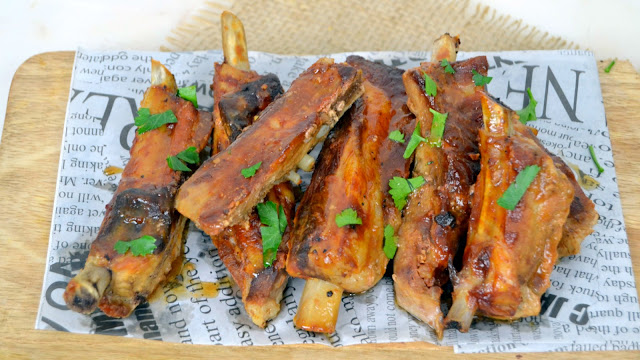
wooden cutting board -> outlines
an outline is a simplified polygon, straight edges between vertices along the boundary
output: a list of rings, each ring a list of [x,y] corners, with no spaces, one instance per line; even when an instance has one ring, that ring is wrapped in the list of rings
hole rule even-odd
[[[0,146],[0,242],[1,246],[0,257],[0,358],[70,358],[112,359],[117,358],[206,358],[245,359],[279,358],[346,359],[393,358],[434,356],[440,359],[488,357],[481,355],[454,355],[451,347],[441,347],[424,343],[405,343],[349,346],[337,349],[316,345],[300,345],[250,348],[186,345],[101,335],[86,335],[34,329],[40,298],[46,259],[64,120],[75,52],[52,52],[37,55],[26,61],[16,72],[10,90],[3,136]],[[601,71],[609,62],[599,62],[600,77],[628,235],[634,266],[636,279],[640,279],[640,145],[640,76],[628,62],[618,62],[609,75]],[[640,359],[640,351],[608,353],[557,353],[552,356],[561,359],[612,357],[618,359]],[[516,358],[542,359],[550,356],[545,353],[493,354],[489,358],[511,359]]]

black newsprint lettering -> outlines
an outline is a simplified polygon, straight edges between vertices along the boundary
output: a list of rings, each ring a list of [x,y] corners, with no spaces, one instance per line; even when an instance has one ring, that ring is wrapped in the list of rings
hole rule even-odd
[[[365,331],[364,331],[358,318],[355,310],[355,306],[354,295],[351,294],[343,297],[342,302],[345,309],[348,314],[352,315],[350,322],[355,333],[351,338],[358,339],[362,343],[371,343],[371,342]]]
[[[504,59],[500,56],[494,56],[493,58],[495,62],[495,67],[491,66],[490,65],[489,69],[497,68],[501,68],[502,64],[509,65],[520,64],[525,62],[523,61],[517,61],[512,60]]]
[[[550,118],[546,115],[549,91],[549,85],[551,85],[555,91],[563,107],[567,113],[571,121],[582,123],[582,121],[578,119],[576,114],[580,75],[586,71],[574,70],[570,70],[575,73],[575,82],[574,93],[573,106],[570,105],[568,100],[558,81],[550,67],[548,67],[543,106],[543,112],[540,119],[548,119]]]
[[[143,303],[138,306],[134,312],[136,319],[139,323],[140,329],[144,332],[143,337],[146,339],[158,340],[162,340],[161,334],[159,328],[155,319],[152,311],[148,303]]]
[[[136,103],[134,98],[115,95],[99,93],[94,92],[90,92],[86,97],[82,103],[86,102],[90,98],[94,96],[102,97],[106,97],[108,100],[102,117],[96,117],[96,119],[99,119],[101,124],[102,130],[104,130],[108,121],[115,102],[119,98],[127,100],[132,112],[133,117],[137,116],[137,108]]]
[[[577,325],[584,325],[588,323],[589,319],[588,311],[587,310],[589,306],[590,305],[584,304],[579,304],[575,306],[572,312],[569,317],[569,320],[573,323]]]
[[[41,321],[52,327],[54,329],[58,331],[69,332],[69,330],[64,327],[56,322],[48,318],[43,316],[42,318],[41,316]]]
[[[556,295],[549,293],[545,293],[541,298],[541,306],[540,315],[544,315],[546,311],[547,311],[551,304],[555,304],[554,305],[550,312],[548,316],[554,318],[556,318],[558,314],[562,307],[562,305],[568,301],[568,299],[563,297],[557,297]]]
[[[71,95],[70,102],[74,100],[76,97],[78,95],[83,92],[83,90],[75,89],[72,88],[73,94]]]
[[[45,298],[48,304],[53,307],[60,310],[68,310],[67,306],[63,303],[59,303],[54,300],[52,295],[55,290],[60,290],[64,291],[68,283],[63,281],[57,281],[48,286],[45,294]]]
[[[222,345],[221,340],[222,342],[222,339],[221,334],[219,329],[215,324],[216,321],[213,319],[210,321],[206,321],[206,320],[201,324],[205,325],[207,332],[209,336],[209,341],[216,345]]]
[[[122,336],[126,336],[128,333],[123,321],[119,319],[112,318],[106,315],[102,312],[95,312],[91,317],[92,320],[95,327],[95,334],[111,335]]]
[[[246,346],[250,346],[254,345],[253,341],[252,340],[250,332],[251,328],[249,325],[242,323],[233,321],[233,324],[236,330],[237,334],[237,335],[241,341],[241,345]]]
[[[268,334],[268,338],[272,345],[284,345],[284,342],[282,338],[277,331],[276,326],[271,323],[263,330]]]
[[[526,65],[522,67],[526,69],[525,82],[525,87],[521,90],[515,89],[511,87],[510,80],[508,84],[506,97],[508,98],[511,93],[517,93],[522,94],[523,98],[523,104],[522,108],[525,108],[529,103],[529,98],[526,91],[527,88],[531,88],[532,84],[533,74],[535,68],[540,67],[537,65]],[[497,60],[495,64],[498,64]]]

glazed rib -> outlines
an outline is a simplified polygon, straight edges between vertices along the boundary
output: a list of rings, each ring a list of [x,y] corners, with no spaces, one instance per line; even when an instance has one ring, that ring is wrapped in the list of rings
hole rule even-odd
[[[574,195],[574,188],[563,172],[557,169],[552,158],[536,141],[528,128],[519,122],[514,112],[500,105],[488,97],[483,95],[482,101],[484,126],[479,133],[481,157],[481,170],[474,188],[472,211],[467,242],[463,260],[463,267],[454,284],[453,305],[445,321],[464,332],[468,330],[475,314],[506,320],[538,315],[540,308],[540,297],[550,285],[550,275],[557,258],[557,249]],[[497,205],[497,201],[513,181],[518,173],[532,165],[538,165],[541,169],[513,211]]]
[[[363,76],[374,86],[384,92],[390,103],[391,110],[388,131],[390,133],[397,130],[404,134],[407,141],[415,126],[416,119],[407,106],[407,96],[402,79],[403,70],[382,64],[366,60],[359,56],[349,56],[346,62],[363,72]],[[379,152],[380,166],[380,180],[382,188],[383,199],[382,204],[384,221],[385,225],[390,224],[396,233],[401,222],[401,211],[397,209],[389,192],[389,180],[396,176],[404,178],[408,177],[410,173],[410,167],[413,160],[413,156],[405,160],[403,156],[405,145],[391,140],[386,136],[381,143]]]
[[[319,60],[293,82],[289,90],[264,110],[255,124],[242,133],[228,148],[209,159],[179,190],[176,201],[176,206],[180,213],[193,220],[198,227],[213,236],[219,234],[222,230],[245,220],[249,213],[274,185],[280,182],[313,147],[327,135],[320,131],[324,127],[332,128],[339,118],[362,93],[361,74],[354,68],[345,64],[334,64],[332,60],[324,58]],[[240,171],[259,162],[261,166],[253,177],[245,179]]]
[[[442,288],[449,280],[448,267],[453,260],[460,242],[464,240],[471,210],[469,193],[479,171],[477,133],[482,124],[482,114],[480,106],[480,95],[482,88],[474,85],[472,69],[485,76],[488,68],[486,57],[478,57],[455,63],[457,39],[446,34],[436,42],[434,51],[435,57],[431,63],[423,63],[420,67],[409,70],[404,74],[404,82],[409,98],[408,105],[421,126],[422,136],[427,138],[431,128],[433,116],[430,109],[447,115],[441,148],[422,142],[416,150],[412,177],[422,176],[426,182],[410,194],[398,235],[398,249],[394,262],[394,283],[398,305],[433,328],[440,338],[443,333],[443,315],[440,308]],[[426,95],[424,88],[424,74],[429,75],[437,85],[436,97]],[[440,62],[443,58],[447,58],[455,71],[454,75],[446,73]]]
[[[122,174],[122,178],[112,199],[106,208],[106,214],[97,237],[92,244],[84,269],[70,281],[64,294],[64,298],[69,308],[75,311],[88,314],[94,311],[97,305],[107,315],[113,317],[126,317],[158,287],[165,281],[174,261],[180,255],[186,219],[174,211],[174,197],[179,186],[186,174],[169,169],[166,158],[194,146],[199,153],[206,145],[213,125],[211,114],[197,111],[192,103],[176,96],[177,88],[173,75],[158,62],[152,60],[152,84],[146,92],[140,108],[148,108],[152,115],[172,110],[178,121],[141,134],[136,133],[130,153],[131,157]],[[113,249],[116,242],[137,239],[145,235],[153,236],[157,247],[152,254],[144,256],[133,256],[130,251],[121,255]]]
[[[388,139],[389,131],[400,129],[407,132],[415,119],[404,107],[406,96],[402,82],[402,71],[355,56],[349,56],[346,62],[363,72],[365,93],[341,120],[324,144],[310,184],[299,206],[290,235],[291,247],[287,261],[287,270],[292,276],[308,278],[294,323],[297,327],[312,331],[332,333],[335,329],[340,301],[343,290],[356,293],[363,292],[377,283],[384,274],[388,260],[383,251],[383,230],[386,223],[399,223],[400,215],[382,189],[388,189],[389,177],[407,174],[410,162],[402,157],[404,146]],[[355,210],[363,224],[338,227],[336,217],[346,209]],[[392,208],[382,209],[386,200]]]
[[[262,327],[279,312],[282,294],[288,278],[284,268],[284,257],[288,248],[285,241],[281,243],[276,260],[271,266],[265,269],[264,265],[260,218],[255,209],[250,214],[248,220],[225,229],[219,234],[211,238],[218,251],[220,257],[234,280],[241,289],[244,307],[254,323]],[[213,146],[213,155],[225,150],[254,119],[276,98],[284,92],[277,77],[272,74],[261,76],[247,67],[243,70],[229,64],[248,64],[247,52],[241,53],[235,51],[232,62],[225,52],[225,62],[221,64],[214,64],[214,75],[212,87],[214,94],[214,121],[216,125]],[[284,182],[273,186],[266,199],[283,207],[289,224],[293,216],[294,196],[289,182]],[[232,42],[244,49],[244,42],[239,40],[238,30],[244,33],[238,19],[230,13],[224,12],[222,18],[222,24],[235,32],[237,36],[223,35],[223,43],[233,38]]]

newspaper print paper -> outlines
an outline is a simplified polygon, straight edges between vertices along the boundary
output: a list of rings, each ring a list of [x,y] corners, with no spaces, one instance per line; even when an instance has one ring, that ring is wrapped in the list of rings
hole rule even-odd
[[[212,62],[224,60],[220,51],[172,53],[123,51],[94,51],[79,49],[76,56],[65,124],[46,270],[36,328],[92,334],[105,334],[195,344],[256,345],[318,343],[337,347],[351,344],[418,341],[452,345],[460,352],[624,350],[640,348],[640,313],[621,207],[595,60],[589,51],[486,52],[493,80],[488,86],[489,92],[513,108],[519,109],[525,106],[525,89],[530,87],[538,102],[537,113],[539,120],[529,124],[539,129],[539,137],[548,149],[597,179],[601,185],[586,193],[595,203],[601,218],[593,234],[584,240],[580,254],[560,260],[554,269],[549,290],[543,297],[541,315],[509,323],[486,320],[476,321],[467,334],[447,329],[442,342],[438,342],[433,331],[395,305],[392,279],[385,276],[377,286],[362,294],[344,296],[336,332],[330,335],[316,334],[294,328],[292,321],[305,282],[292,278],[284,292],[281,314],[263,330],[253,325],[243,309],[238,288],[234,285],[209,238],[192,225],[185,246],[186,271],[176,279],[180,283],[164,287],[126,319],[110,319],[99,311],[89,316],[78,314],[67,309],[61,297],[67,282],[81,269],[119,179],[119,175],[106,175],[102,172],[109,166],[125,167],[135,130],[133,120],[145,89],[150,85],[150,57],[161,61],[174,73],[179,86],[197,85],[199,107],[211,110],[213,100],[209,87],[213,73]],[[260,73],[271,72],[278,74],[285,88],[320,56],[286,56],[250,52],[251,67]],[[416,66],[430,57],[427,52],[365,52],[358,55],[405,69]],[[587,149],[592,144],[605,171],[599,177]],[[343,61],[348,54],[332,54],[337,61]],[[461,59],[481,54],[459,53]]]

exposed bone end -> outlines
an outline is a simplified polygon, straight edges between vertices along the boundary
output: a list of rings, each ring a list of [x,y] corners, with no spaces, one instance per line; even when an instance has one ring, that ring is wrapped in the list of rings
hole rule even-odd
[[[169,92],[177,92],[178,87],[177,86],[175,79],[173,75],[163,64],[156,60],[152,59],[151,62],[151,85],[161,86],[165,86]]]
[[[312,279],[307,280],[300,300],[300,304],[296,315],[294,318],[294,325],[299,328],[309,331],[325,333],[334,333],[341,301],[343,289],[331,283],[318,279]]]
[[[506,111],[501,105],[497,103],[485,94],[482,94],[481,102],[482,106],[483,115],[484,129],[493,136],[505,136],[512,133],[512,125],[510,119],[510,113]]]
[[[296,185],[300,185],[302,182],[301,176],[294,170],[293,170],[289,172],[286,177],[292,184]]]
[[[311,156],[307,154],[298,162],[297,167],[306,172],[310,172],[313,170],[315,163],[315,159]]]
[[[446,33],[434,41],[432,55],[432,62],[441,62],[444,58],[450,62],[456,61],[457,53],[460,42],[458,35],[454,37],[447,33]]]
[[[475,301],[465,301],[469,294],[461,294],[457,297],[454,293],[454,301],[450,310],[445,320],[445,323],[448,328],[455,328],[462,332],[468,332],[475,313]]]
[[[221,15],[222,39],[222,45],[225,62],[226,63],[238,69],[246,71],[250,70],[246,40],[243,24],[232,12],[224,11]]]
[[[111,272],[105,268],[88,264],[79,274],[70,281],[63,295],[63,297],[68,307],[72,310],[80,313],[89,314],[93,312],[96,308],[111,280]]]

